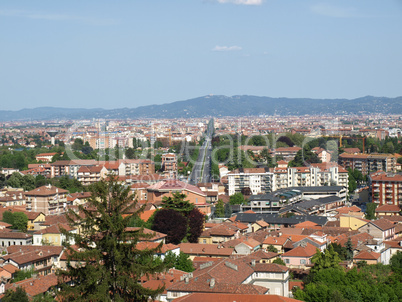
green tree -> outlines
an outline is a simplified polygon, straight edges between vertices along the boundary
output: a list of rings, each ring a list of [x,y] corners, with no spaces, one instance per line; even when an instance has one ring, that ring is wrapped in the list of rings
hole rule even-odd
[[[32,300],[32,302],[52,302],[56,301],[52,294],[48,293],[50,292],[45,292],[47,293],[36,295]]]
[[[128,148],[125,152],[125,154],[126,158],[130,159],[134,159],[136,158],[135,151],[133,148]]]
[[[35,176],[29,174],[22,176],[21,187],[26,191],[30,191],[34,189],[35,189]]]
[[[346,253],[346,260],[350,261],[353,260],[353,245],[351,241],[350,237],[349,237],[345,245]]]
[[[74,141],[73,146],[72,144],[72,149],[75,151],[81,151],[84,146],[84,143],[82,139],[78,138],[77,137]]]
[[[285,262],[280,258],[277,258],[271,262],[273,263],[281,265],[286,266]]]
[[[72,227],[81,227],[81,233],[73,234],[66,231],[62,231],[66,237],[65,246],[67,250],[67,268],[58,272],[61,290],[58,294],[62,301],[147,301],[163,291],[163,288],[154,289],[144,288],[138,281],[142,276],[165,271],[164,263],[157,263],[153,261],[155,254],[161,251],[162,243],[156,248],[141,250],[136,248],[138,241],[151,237],[144,233],[143,229],[128,229],[129,222],[135,216],[139,216],[144,210],[144,205],[135,211],[138,202],[130,192],[130,188],[120,184],[115,176],[110,175],[106,180],[102,180],[90,187],[91,196],[88,200],[86,207],[79,206],[80,215],[70,210],[67,216],[69,222]],[[73,248],[69,243],[72,238],[77,248]],[[74,286],[65,283],[68,279]],[[70,262],[79,260],[75,265]]]
[[[3,298],[0,300],[3,302],[29,302],[28,296],[24,289],[21,287],[17,287],[15,291],[9,290],[6,291]]]
[[[23,179],[23,175],[22,175],[18,172],[14,172],[10,177],[7,182],[7,185],[13,188],[20,188],[22,187]]]
[[[180,252],[180,254],[176,257],[175,264],[175,268],[186,272],[190,272],[194,271],[194,268],[193,263],[190,258],[189,255],[182,252]]]
[[[14,224],[14,216],[12,212],[10,211],[5,211],[3,214],[3,222],[5,222],[12,225]]]
[[[220,218],[224,217],[225,213],[224,212],[224,202],[220,199],[219,199],[216,205],[215,210],[215,214],[214,214],[215,216]]]
[[[267,251],[277,253],[278,252],[277,247],[276,249],[273,245],[269,245],[267,249]]]
[[[236,193],[230,196],[230,204],[234,205],[241,204],[245,204],[248,202],[245,199],[243,194],[239,192],[237,193]]]
[[[290,161],[289,164],[290,167],[301,167],[306,166],[312,163],[317,163],[321,162],[317,155],[313,152],[306,146],[304,148],[299,150],[296,154],[294,160]]]
[[[338,264],[342,261],[341,260],[337,252],[335,252],[333,247],[331,245],[323,252],[322,252],[317,249],[317,253],[313,256],[311,260],[314,265],[311,269],[311,273],[315,273],[323,269],[330,268],[342,269],[340,268],[342,267]]]
[[[375,215],[375,210],[378,204],[374,203],[367,203],[366,206],[366,213],[365,215],[366,219],[372,220],[376,218]]]
[[[34,274],[34,269],[32,266],[30,269],[26,270],[19,270],[14,273],[14,278],[12,279],[12,283],[27,279],[32,277],[33,272]]]
[[[188,196],[180,192],[177,192],[172,194],[173,195],[168,197],[164,196],[162,199],[162,205],[161,205],[163,209],[171,209],[184,214],[184,215],[188,215],[194,208],[194,205],[192,204],[187,200],[185,200]]]
[[[229,218],[230,217],[232,216],[233,210],[232,212],[232,207],[230,203],[226,203],[224,209],[225,213],[225,217]]]
[[[260,155],[264,163],[266,163],[268,167],[272,167],[274,166],[272,162],[272,156],[270,154],[268,149],[266,148],[265,148],[262,150]]]
[[[402,252],[398,251],[397,252],[397,253],[392,256],[390,261],[390,265],[393,272],[400,274],[402,277]]]
[[[12,227],[13,229],[17,229],[23,232],[26,232],[27,228],[28,218],[26,214],[22,212],[17,212],[13,213],[13,223]]]

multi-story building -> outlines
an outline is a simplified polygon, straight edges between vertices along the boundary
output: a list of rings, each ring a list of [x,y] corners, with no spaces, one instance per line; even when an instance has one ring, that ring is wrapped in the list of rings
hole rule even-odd
[[[383,172],[381,171],[370,174],[369,178],[370,198],[372,202],[382,205],[388,204],[389,205],[402,205],[402,175]]]
[[[58,188],[50,185],[46,185],[27,192],[25,193],[26,199],[26,211],[42,212],[46,215],[59,214],[65,212],[67,203],[67,195],[68,191],[63,189]]]
[[[270,171],[264,168],[244,169],[240,169],[233,171],[228,174],[228,190],[230,195],[250,189],[252,195],[269,193],[270,192],[291,187],[330,186],[328,185],[348,187],[348,173],[346,170],[335,163],[318,163],[313,164],[309,167],[289,167],[275,168]]]
[[[161,160],[161,164],[164,175],[170,178],[176,178],[177,176],[177,159],[175,154],[173,153],[165,153],[167,154],[162,154]]]
[[[367,175],[371,172],[380,171],[391,172],[396,173],[396,157],[391,154],[352,154],[344,153],[339,156],[339,164],[346,169],[359,170],[363,175]]]
[[[274,174],[265,168],[241,168],[233,171],[227,174],[228,180],[228,185],[229,195],[241,192],[245,189],[249,189],[251,194],[255,195],[262,193],[267,193],[272,191]]]
[[[153,161],[145,159],[126,159],[120,162],[122,163],[119,167],[119,175],[121,176],[138,175],[153,175],[155,172],[155,164]]]
[[[98,182],[103,179],[105,178],[108,173],[108,171],[103,165],[101,166],[83,166],[78,170],[77,179],[84,185],[89,185]]]
[[[65,175],[66,175],[77,178],[78,176],[78,170],[83,166],[94,166],[98,163],[94,160],[60,160],[62,161],[57,161],[53,163],[51,163],[51,177],[59,177]]]

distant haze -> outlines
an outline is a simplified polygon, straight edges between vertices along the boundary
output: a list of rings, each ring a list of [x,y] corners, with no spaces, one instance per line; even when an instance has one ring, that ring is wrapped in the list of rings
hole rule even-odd
[[[80,109],[45,107],[15,111],[0,111],[0,120],[4,121],[11,120],[26,120],[89,119],[95,118],[110,119],[160,118],[188,118],[205,117],[236,116],[281,115],[317,115],[324,114],[335,115],[358,114],[402,114],[402,97],[394,98],[389,98],[368,96],[352,100],[342,99],[325,99],[277,98],[253,96],[234,96],[230,97],[221,95],[213,96],[209,95],[202,97],[160,105],[141,106],[136,108],[110,109]]]

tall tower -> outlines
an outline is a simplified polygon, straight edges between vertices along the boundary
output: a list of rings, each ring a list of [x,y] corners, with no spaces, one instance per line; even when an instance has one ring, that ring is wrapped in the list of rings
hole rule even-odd
[[[50,130],[46,132],[48,133],[47,134],[51,137],[51,144],[54,145],[55,145],[55,137],[59,132],[56,130]]]

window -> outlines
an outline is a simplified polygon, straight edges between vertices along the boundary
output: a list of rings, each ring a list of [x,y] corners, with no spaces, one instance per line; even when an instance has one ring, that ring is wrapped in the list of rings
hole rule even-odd
[[[203,243],[206,244],[206,239],[203,239]]]
[[[285,259],[285,263],[288,264],[289,264],[289,259]]]
[[[305,259],[301,259],[300,262],[300,264],[306,264],[306,260]]]

